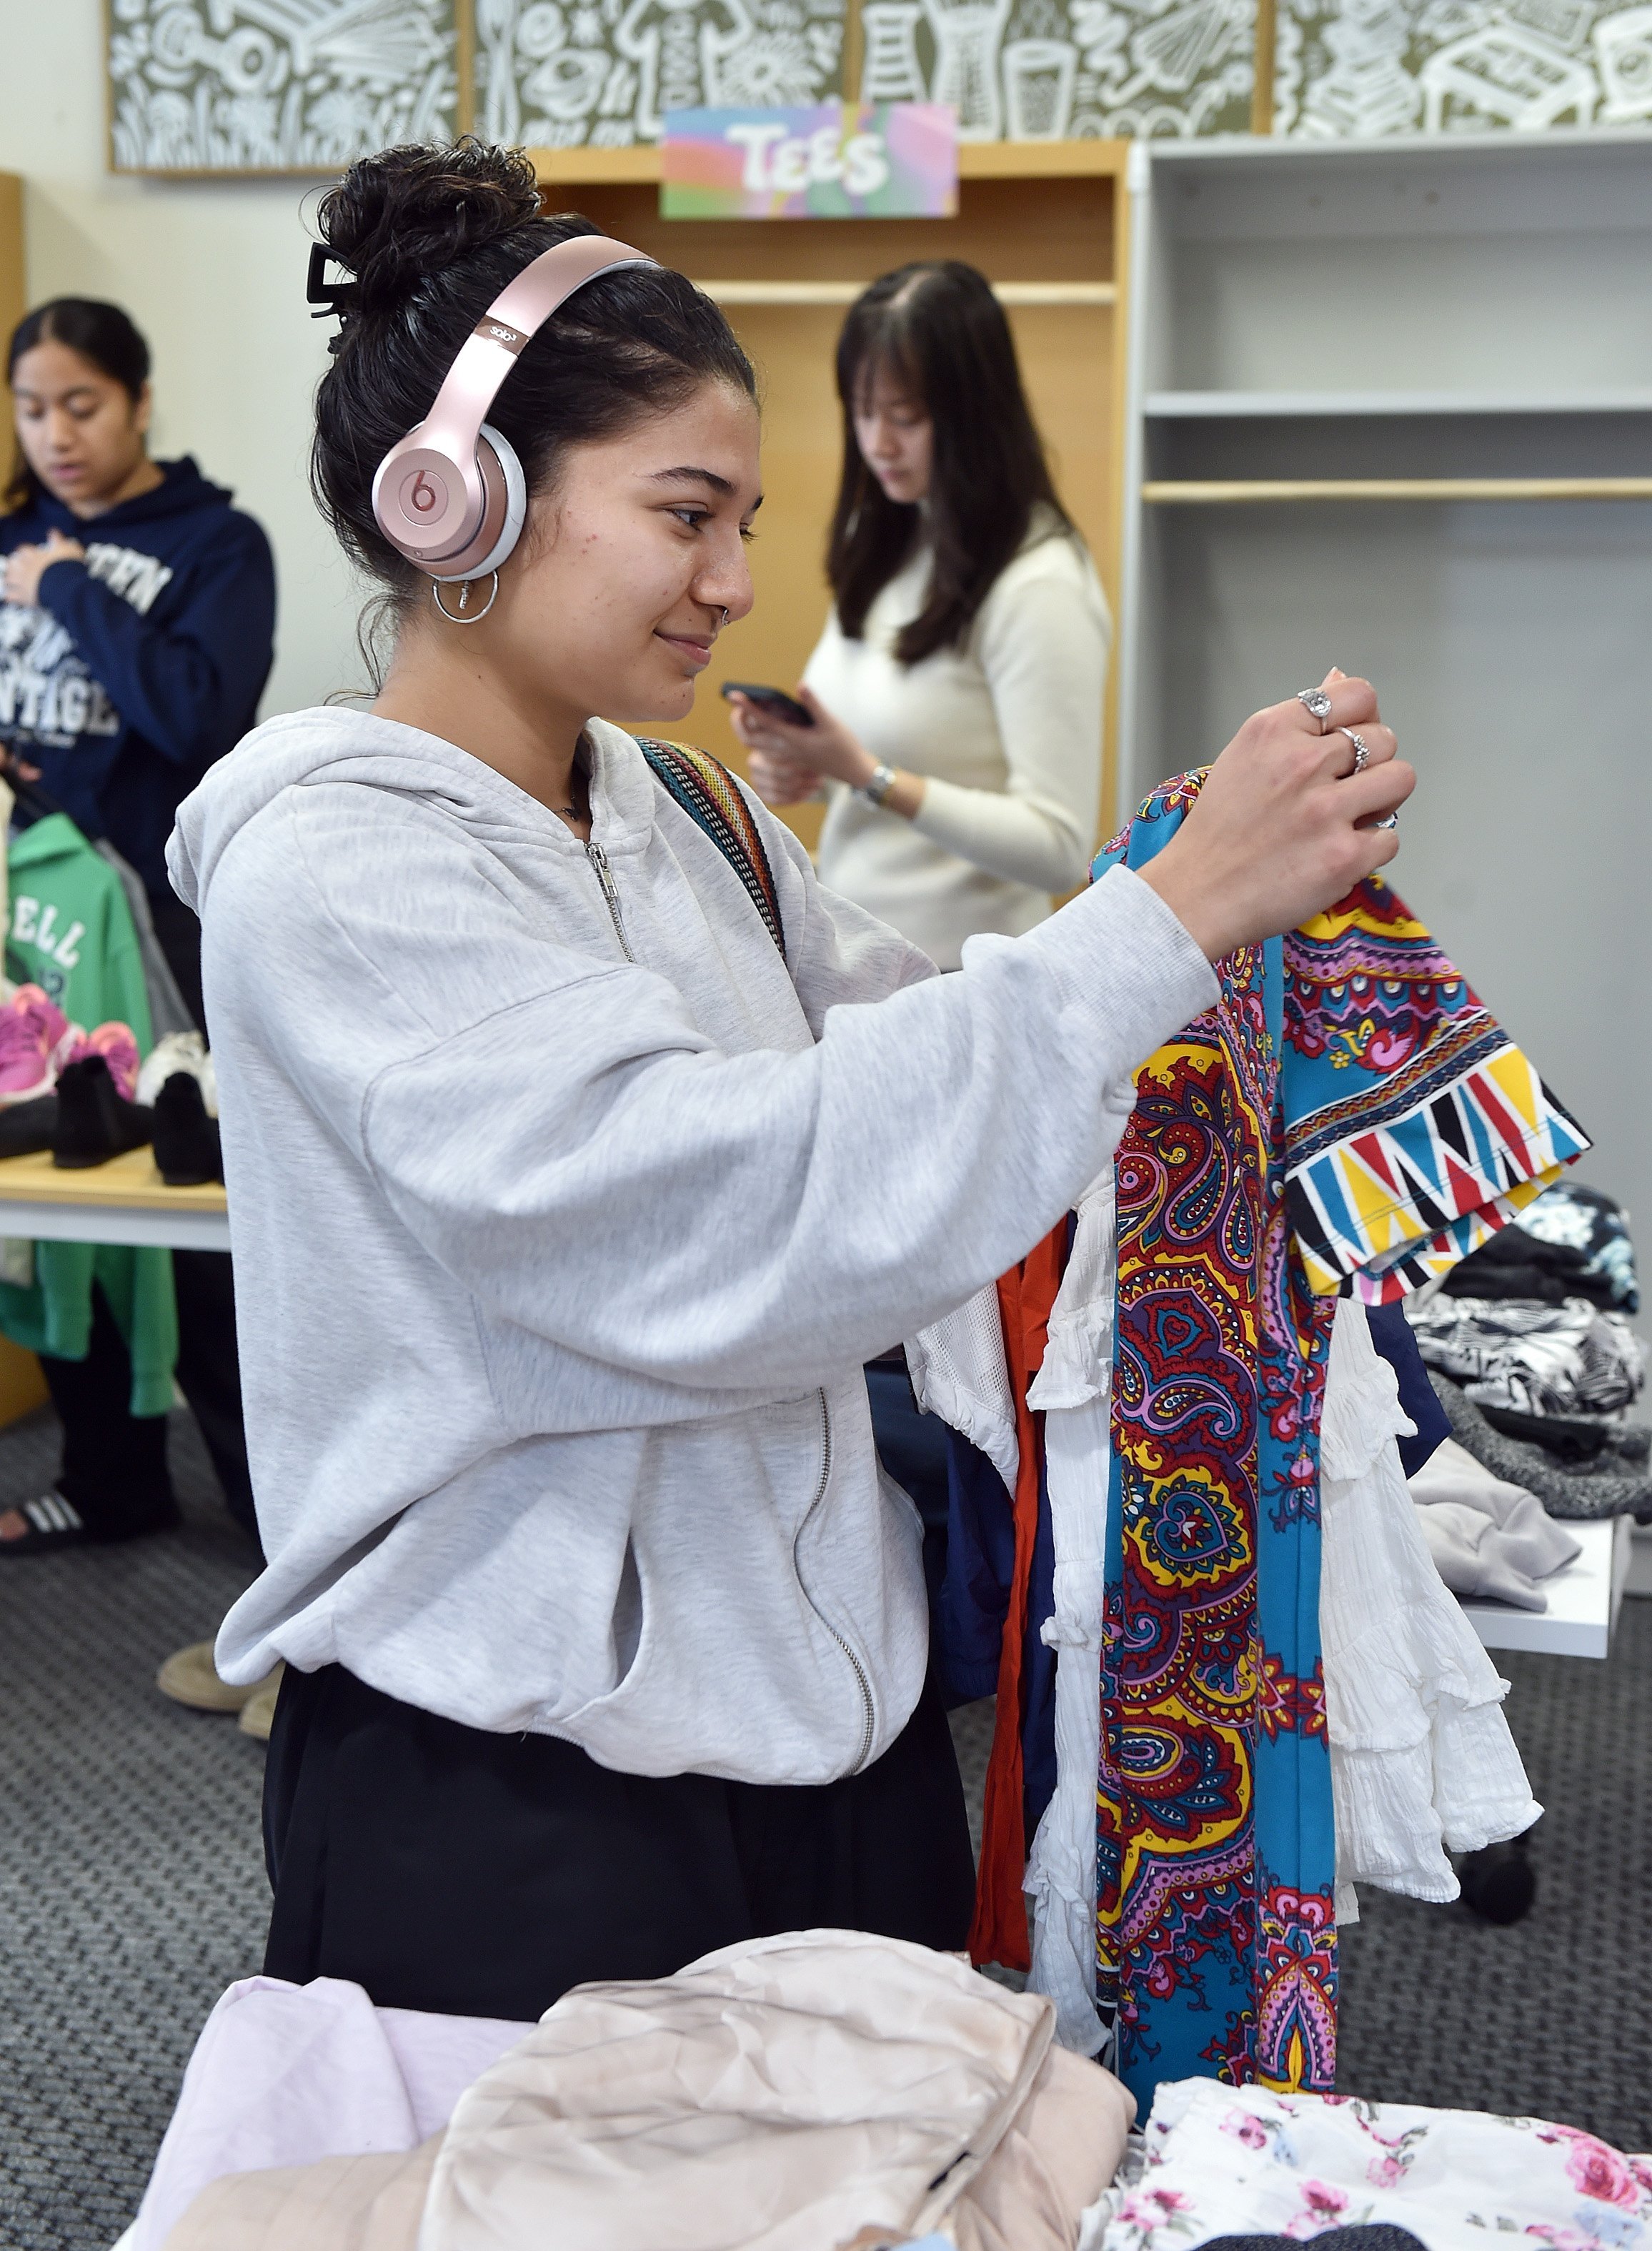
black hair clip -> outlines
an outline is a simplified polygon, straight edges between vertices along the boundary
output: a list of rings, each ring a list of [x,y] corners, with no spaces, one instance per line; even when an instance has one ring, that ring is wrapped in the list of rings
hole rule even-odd
[[[326,265],[335,255],[327,244],[313,244],[309,257],[306,294],[307,302],[315,308],[311,315],[312,319],[335,317],[341,322],[341,332],[328,342],[329,353],[336,353],[343,338],[343,327],[356,311],[357,286],[355,282],[328,283],[326,279]]]

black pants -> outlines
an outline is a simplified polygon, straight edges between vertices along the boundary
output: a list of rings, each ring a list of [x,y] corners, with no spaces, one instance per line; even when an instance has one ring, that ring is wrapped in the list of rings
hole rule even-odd
[[[86,1361],[72,1361],[40,1355],[43,1373],[65,1432],[59,1488],[98,1540],[120,1540],[148,1530],[176,1512],[166,1459],[166,1417],[134,1417],[129,1411],[131,1364],[117,1326],[100,1292],[95,1292],[92,1335]],[[172,1254],[179,1329],[177,1381],[197,1419],[232,1517],[257,1544],[258,1534],[243,1423],[231,1259],[228,1253],[176,1250]],[[171,894],[149,898],[156,933],[183,998],[201,1024],[200,926],[194,914]]]
[[[78,1361],[42,1354],[39,1362],[64,1431],[59,1490],[77,1510],[94,1539],[113,1541],[137,1535],[174,1520],[176,1509],[167,1463],[165,1415],[135,1418],[129,1411],[131,1365],[124,1341],[101,1289],[94,1285],[91,1335],[86,1357]]]
[[[930,1687],[898,1740],[863,1774],[819,1787],[762,1786],[688,1775],[658,1779],[615,1773],[559,1739],[480,1732],[397,1701],[335,1665],[307,1676],[288,1668],[279,1699],[266,1767],[264,1834],[274,1900],[265,1972],[299,1983],[325,1975],[359,1982],[377,2005],[529,2021],[580,1981],[667,1976],[705,1952],[754,1936],[819,1926],[859,1929],[950,1950],[964,1947],[973,1908],[973,1867],[962,1788],[942,1703]]]
[[[173,1520],[176,1508],[166,1458],[167,1416],[135,1416],[130,1413],[131,1364],[125,1343],[100,1289],[94,1288],[92,1331],[86,1357],[78,1361],[40,1354],[43,1374],[63,1429],[62,1466],[57,1483],[96,1540],[118,1541]],[[225,1252],[173,1252],[179,1326],[178,1383],[196,1416],[232,1515],[255,1543],[258,1534],[242,1423],[231,1262]]]

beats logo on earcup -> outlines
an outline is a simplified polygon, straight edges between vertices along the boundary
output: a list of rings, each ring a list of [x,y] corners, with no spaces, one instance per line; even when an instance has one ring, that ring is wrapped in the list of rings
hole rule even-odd
[[[499,432],[485,423],[474,441],[469,478],[460,461],[425,440],[425,428],[414,431],[385,459],[375,481],[374,502],[379,526],[404,556],[439,579],[460,579],[494,570],[512,551],[525,520],[526,494],[522,469],[513,449]]]

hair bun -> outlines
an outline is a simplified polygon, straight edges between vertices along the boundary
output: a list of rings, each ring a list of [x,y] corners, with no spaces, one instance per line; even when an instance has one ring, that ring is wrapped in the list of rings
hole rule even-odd
[[[448,147],[400,146],[357,160],[322,199],[316,216],[319,231],[330,253],[355,277],[354,300],[339,309],[368,315],[398,309],[418,282],[485,244],[510,233],[541,216],[540,196],[532,164],[522,152],[490,146],[467,135]]]

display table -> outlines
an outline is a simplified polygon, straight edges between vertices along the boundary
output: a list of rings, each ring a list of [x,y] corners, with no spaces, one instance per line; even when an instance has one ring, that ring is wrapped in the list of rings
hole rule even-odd
[[[1580,1542],[1583,1551],[1575,1562],[1544,1582],[1549,1605],[1545,1612],[1531,1612],[1496,1603],[1466,1602],[1461,1606],[1486,1648],[1605,1659],[1608,1653],[1628,1572],[1631,1544],[1631,1519],[1620,1517],[1594,1522],[1567,1522],[1564,1528]]]
[[[218,1183],[192,1188],[165,1186],[146,1146],[86,1170],[57,1170],[48,1152],[0,1161],[0,1236],[228,1251],[230,1236],[225,1190]]]

